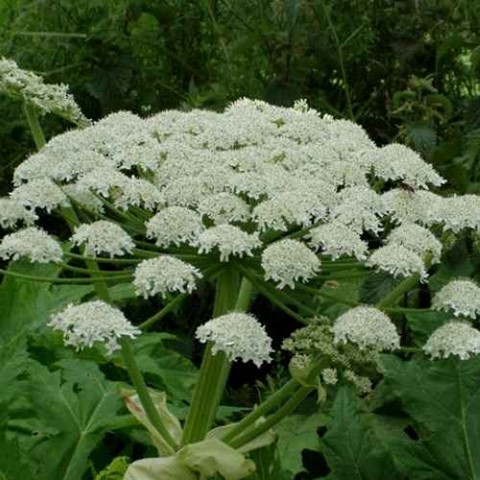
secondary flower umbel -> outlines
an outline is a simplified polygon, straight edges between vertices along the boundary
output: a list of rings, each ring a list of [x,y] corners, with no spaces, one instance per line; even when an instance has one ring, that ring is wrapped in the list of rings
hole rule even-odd
[[[255,317],[249,314],[234,312],[217,317],[198,327],[196,334],[197,339],[203,343],[210,341],[212,342],[212,355],[223,350],[231,360],[241,359],[244,363],[250,360],[259,368],[263,362],[271,362],[270,354],[272,353],[271,340],[264,328]]]
[[[65,343],[74,347],[80,350],[86,347],[91,347],[97,342],[104,344],[109,354],[113,353],[119,349],[118,339],[124,336],[134,338],[140,334],[140,330],[129,322],[121,311],[102,301],[97,300],[75,306],[70,305],[60,312],[53,315],[48,325],[54,329],[63,332]]]

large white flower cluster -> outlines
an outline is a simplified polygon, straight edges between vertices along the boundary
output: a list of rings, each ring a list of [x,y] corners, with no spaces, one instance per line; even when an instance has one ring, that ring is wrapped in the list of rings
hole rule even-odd
[[[54,329],[62,332],[67,345],[73,346],[79,350],[87,347],[91,347],[97,342],[105,345],[109,354],[113,353],[120,348],[118,341],[121,337],[125,337],[134,338],[140,334],[140,330],[129,322],[121,311],[102,301],[97,300],[77,305],[69,305],[63,310],[53,315],[48,324]]]
[[[259,321],[252,315],[239,312],[234,312],[211,319],[196,329],[196,338],[203,343],[212,342],[212,354],[222,351],[232,360],[239,359],[246,362],[251,360],[256,366],[260,367],[262,363],[272,361],[270,356],[272,352],[271,339]]]
[[[335,341],[344,343],[351,342],[357,345],[361,348],[371,348],[377,350],[393,350],[400,347],[400,339],[395,326],[388,316],[373,306],[364,306],[359,306],[349,310],[337,318],[332,328]]]
[[[42,78],[30,71],[20,69],[15,61],[4,58],[0,58],[0,93],[5,93],[11,96],[20,98],[24,101],[34,106],[42,113],[48,113],[52,112],[69,120],[79,125],[85,125],[89,124],[89,120],[83,115],[79,107],[76,103],[73,97],[68,91],[68,86],[61,84],[45,84]]]
[[[84,208],[89,221],[126,221],[132,241],[150,242],[153,249],[172,254],[179,248],[227,262],[252,256],[261,258],[265,278],[273,280],[279,288],[310,280],[319,272],[321,254],[334,258],[353,256],[368,265],[398,276],[419,275],[426,279],[428,267],[439,260],[442,247],[428,229],[433,227],[456,232],[464,228],[480,230],[480,199],[473,195],[444,198],[427,190],[443,183],[443,179],[414,151],[402,145],[376,146],[361,127],[347,120],[336,120],[298,103],[292,108],[276,107],[261,101],[242,99],[233,103],[222,113],[206,111],[166,111],[145,119],[128,112],[115,113],[82,130],[70,131],[54,138],[39,152],[29,157],[16,169],[11,197],[15,202],[0,222],[9,227],[32,223],[38,210],[53,211],[71,205]],[[85,244],[93,254],[127,255],[134,246],[123,234],[99,236],[98,230],[82,226],[71,240],[78,244]],[[378,250],[370,251],[368,241],[373,237],[386,241]],[[282,238],[295,231],[294,240]],[[399,228],[390,233],[392,223]]]

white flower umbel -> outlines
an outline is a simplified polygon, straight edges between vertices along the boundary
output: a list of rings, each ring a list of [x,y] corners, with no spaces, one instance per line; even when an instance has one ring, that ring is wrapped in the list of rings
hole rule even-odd
[[[422,280],[428,276],[422,258],[416,253],[403,246],[395,244],[390,244],[376,250],[369,258],[366,262],[368,266],[375,267],[380,270],[386,271],[395,277],[407,277],[418,274]]]
[[[367,348],[372,348],[378,350],[393,350],[400,347],[400,339],[395,326],[387,315],[375,308],[370,306],[360,306],[349,310],[335,320],[332,330],[334,337],[336,343],[342,342],[345,343],[350,342],[355,343],[360,349]]]
[[[19,223],[23,223],[28,226],[34,224],[38,217],[32,210],[25,207],[20,202],[10,198],[0,198],[0,226],[4,229],[10,229],[15,227]]]
[[[198,211],[212,220],[216,225],[221,224],[246,221],[250,215],[249,207],[247,203],[235,194],[226,192],[222,192],[217,194],[211,195],[204,198],[199,202]]]
[[[425,352],[430,355],[432,359],[439,358],[446,358],[452,355],[456,355],[462,360],[467,360],[471,357],[480,353],[480,332],[474,328],[467,322],[456,321],[452,321],[443,325],[433,332],[423,347],[422,347]]]
[[[62,249],[59,243],[44,231],[34,227],[29,227],[7,235],[3,238],[0,244],[0,257],[4,259],[11,259],[16,260],[23,257],[29,258],[33,262],[45,263],[52,262],[61,262],[63,254]]]
[[[200,271],[191,265],[176,258],[168,255],[161,255],[159,257],[142,261],[135,270],[133,283],[136,287],[137,293],[146,298],[159,294],[165,295],[168,292],[172,292],[191,293],[196,287],[196,280],[202,277]]]
[[[80,177],[76,185],[79,191],[91,191],[104,197],[108,197],[112,193],[117,193],[123,191],[127,186],[129,182],[129,177],[117,170],[112,166],[106,166],[104,167],[100,167],[91,171]]]
[[[196,337],[201,343],[212,342],[212,354],[222,351],[226,354],[229,359],[233,361],[239,359],[244,362],[251,361],[259,368],[263,363],[271,361],[270,355],[273,351],[271,345],[271,339],[266,332],[265,329],[255,317],[249,314],[237,312],[233,312],[228,314],[217,317],[198,327],[196,331]]]
[[[439,263],[442,250],[442,244],[428,229],[412,223],[405,223],[394,229],[388,236],[385,244],[390,245],[394,244],[403,246],[419,255],[423,260],[427,259],[432,263]]]
[[[172,244],[178,246],[183,243],[192,243],[204,229],[203,223],[199,214],[192,210],[184,207],[172,206],[164,209],[155,214],[146,224],[147,232],[147,238],[154,238],[157,246],[163,247],[167,247]]]
[[[46,178],[34,180],[27,183],[20,185],[11,192],[11,198],[23,205],[33,209],[39,208],[44,209],[49,213],[57,207],[66,206],[69,204],[68,199],[62,189],[51,180]]]
[[[436,293],[432,301],[432,308],[438,310],[452,311],[455,316],[471,317],[473,319],[480,315],[480,288],[474,281],[467,279],[458,279],[450,282],[443,287],[440,291]]]
[[[143,207],[147,210],[154,210],[159,205],[163,204],[164,200],[163,196],[155,185],[145,180],[137,178],[129,178],[120,189],[118,196],[115,196],[114,204],[116,208],[126,210],[131,206]]]
[[[340,222],[336,221],[332,221],[311,229],[307,236],[309,239],[309,245],[317,249],[321,247],[325,255],[330,255],[334,261],[343,255],[349,255],[354,256],[359,260],[365,260],[367,256],[368,246],[366,242],[362,240],[359,234]]]
[[[444,198],[431,192],[421,190],[412,192],[406,189],[399,188],[390,190],[384,193],[382,197],[386,210],[391,216],[396,223],[411,222],[429,226],[440,222],[443,217],[439,214],[443,207]]]
[[[107,254],[111,257],[116,256],[122,256],[132,251],[135,245],[130,236],[119,226],[110,222],[101,220],[88,224],[83,224],[77,227],[70,240],[75,245],[85,245],[87,253],[96,256],[102,254]]]
[[[265,278],[278,282],[277,288],[282,289],[287,286],[293,289],[297,280],[307,281],[320,271],[321,263],[317,256],[309,248],[299,241],[290,239],[284,239],[270,245],[262,252],[261,264],[265,272]]]
[[[91,122],[82,114],[72,95],[68,93],[68,86],[61,84],[45,84],[42,78],[30,71],[20,69],[15,61],[3,58],[0,58],[0,91],[8,95],[22,99],[23,101],[36,107],[41,114],[52,112],[69,120],[79,125],[87,125]]]
[[[385,180],[396,180],[401,181],[412,187],[423,188],[428,188],[428,184],[436,186],[442,185],[445,181],[434,169],[431,165],[425,162],[418,153],[406,146],[394,143],[378,149],[374,166],[375,175]]]
[[[220,225],[208,229],[199,234],[195,243],[199,248],[199,253],[208,253],[217,248],[220,253],[220,262],[226,262],[229,260],[230,255],[241,257],[245,255],[251,256],[253,250],[262,246],[257,233],[249,234],[238,227],[231,225]]]
[[[134,338],[141,333],[139,329],[131,324],[120,310],[102,301],[97,300],[75,306],[70,304],[63,310],[53,315],[49,321],[48,325],[54,329],[63,332],[65,343],[74,347],[78,350],[88,347],[92,347],[97,342],[104,344],[109,354],[113,353],[119,349],[118,339],[122,337],[127,337]]]
[[[438,218],[443,224],[445,230],[450,230],[456,233],[464,229],[475,229],[480,232],[480,196],[471,194],[467,195],[455,196],[444,198],[438,213]]]
[[[385,213],[385,209],[382,198],[379,194],[367,187],[357,186],[343,189],[339,194],[339,198],[341,203],[333,208],[331,214],[332,218],[348,226],[352,229],[359,233],[363,231],[370,231],[377,233],[382,230],[380,217]]]
[[[298,190],[281,193],[261,203],[253,209],[253,216],[262,231],[271,228],[281,231],[286,231],[289,225],[300,225],[306,227],[310,226],[313,222],[325,217],[327,213],[327,209],[318,196],[312,192]]]

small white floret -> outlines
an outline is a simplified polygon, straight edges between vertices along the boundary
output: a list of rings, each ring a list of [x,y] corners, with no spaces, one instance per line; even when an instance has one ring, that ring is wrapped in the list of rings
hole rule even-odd
[[[217,248],[220,253],[220,261],[224,262],[228,261],[231,255],[241,257],[245,255],[252,256],[253,250],[262,246],[257,233],[249,234],[236,226],[230,225],[220,225],[208,229],[202,232],[197,238],[196,243],[199,248],[199,253],[208,253]]]
[[[169,292],[191,293],[196,287],[196,280],[202,277],[200,271],[191,265],[176,258],[168,255],[161,255],[159,257],[142,261],[135,270],[133,283],[136,288],[138,294],[146,298],[158,294],[164,295]]]
[[[101,220],[88,224],[83,224],[77,227],[70,240],[75,245],[85,245],[87,253],[94,256],[102,254],[107,254],[111,257],[116,256],[122,256],[132,251],[135,245],[130,236],[119,226],[111,222]]]
[[[34,224],[38,217],[31,209],[27,208],[19,202],[10,198],[0,198],[0,226],[4,229],[14,228],[19,222],[23,222],[27,226]]]
[[[423,259],[427,259],[432,263],[439,263],[442,250],[442,244],[428,229],[412,223],[405,223],[391,231],[386,240],[386,244],[390,245],[394,244],[403,246],[419,255]]]
[[[97,342],[105,344],[108,353],[111,354],[119,349],[118,339],[122,337],[127,337],[134,338],[141,333],[139,329],[131,324],[120,310],[102,301],[97,300],[77,305],[79,306],[69,305],[63,310],[53,315],[49,321],[48,325],[54,329],[63,332],[65,343],[74,347],[78,350],[88,347],[92,347]]]
[[[365,260],[367,256],[368,246],[366,242],[362,240],[359,234],[340,222],[336,221],[332,221],[318,226],[311,229],[307,236],[309,239],[309,245],[317,249],[322,248],[325,255],[330,255],[334,261],[343,255],[349,255],[354,256],[359,260]]]
[[[396,277],[407,277],[418,274],[423,281],[427,276],[426,269],[422,258],[415,252],[401,245],[393,244],[378,248],[367,260],[367,265],[387,272]]]
[[[272,361],[270,356],[272,352],[271,339],[266,332],[265,329],[255,317],[249,314],[237,312],[234,312],[214,318],[196,329],[196,337],[201,343],[212,342],[212,355],[220,351],[224,352],[231,361],[239,359],[244,362],[251,361],[259,368],[263,363]]]
[[[247,220],[250,216],[249,207],[247,203],[235,194],[224,192],[207,196],[200,201],[198,207],[198,211],[212,220],[216,225],[234,222],[242,222]]]
[[[388,316],[381,311],[373,307],[367,306],[360,306],[349,310],[338,318],[332,327],[332,331],[336,342],[341,342],[345,343],[350,342],[354,343],[361,348],[372,348],[378,350],[393,350],[400,347],[400,339],[395,326]]]
[[[146,224],[147,232],[147,238],[154,238],[157,246],[167,247],[172,244],[178,246],[183,243],[192,243],[204,229],[200,215],[194,211],[185,207],[173,206],[164,209],[155,214]]]
[[[284,239],[270,245],[262,252],[261,265],[265,272],[265,278],[278,282],[277,288],[281,289],[287,286],[291,288],[295,288],[295,282],[299,280],[306,281],[315,276],[320,270],[321,264],[319,258],[309,248],[299,241],[290,239]]]
[[[423,188],[427,188],[429,184],[436,186],[442,185],[445,181],[434,169],[431,165],[425,162],[418,153],[406,146],[399,144],[393,143],[378,149],[374,169],[376,175],[385,180],[394,180],[401,181],[412,187]]]
[[[27,207],[34,209],[38,208],[43,209],[50,213],[51,211],[60,206],[67,206],[69,202],[67,197],[61,188],[55,184],[52,180],[45,178],[40,178],[21,185],[14,189],[10,194],[12,199]]]
[[[446,358],[452,355],[456,355],[462,360],[467,360],[471,357],[480,353],[480,332],[474,328],[467,322],[452,321],[443,325],[434,331],[422,348],[426,353],[430,355],[432,359],[439,358]]]
[[[3,238],[0,244],[0,257],[4,259],[11,259],[16,260],[23,257],[29,258],[33,262],[47,263],[50,262],[61,262],[63,254],[62,249],[59,243],[44,231],[34,227],[29,227],[7,235]]]
[[[432,301],[432,308],[438,310],[443,310],[448,311],[452,310],[455,316],[471,317],[473,319],[480,315],[480,288],[474,281],[467,279],[459,279],[448,282],[440,291],[436,293]]]

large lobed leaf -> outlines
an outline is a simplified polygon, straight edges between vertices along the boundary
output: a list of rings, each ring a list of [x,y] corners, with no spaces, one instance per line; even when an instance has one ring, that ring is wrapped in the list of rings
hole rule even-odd
[[[475,358],[468,361],[448,360],[432,362],[424,360],[403,361],[393,356],[385,356],[383,360],[386,382],[401,399],[404,409],[413,419],[419,439],[415,441],[403,437],[391,438],[389,444],[396,450],[403,471],[416,480],[445,480],[449,479],[472,480],[480,478],[480,457],[479,453],[480,435],[480,358]]]
[[[30,370],[31,378],[29,389],[29,396],[34,414],[31,422],[40,426],[36,435],[23,441],[23,447],[29,458],[35,478],[39,480],[80,480],[88,465],[89,455],[102,438],[116,417],[122,403],[115,383],[107,381],[94,363],[80,360],[64,360],[59,363],[60,370],[52,372],[39,364],[33,364]]]
[[[384,429],[378,430],[378,426],[370,414],[362,413],[361,402],[356,396],[352,388],[348,387],[341,387],[338,391],[331,412],[331,420],[326,435],[322,438],[323,450],[332,473],[327,478],[334,480],[374,480],[387,479],[392,480],[403,478],[395,468],[395,459],[385,444],[385,437],[391,436]]]

